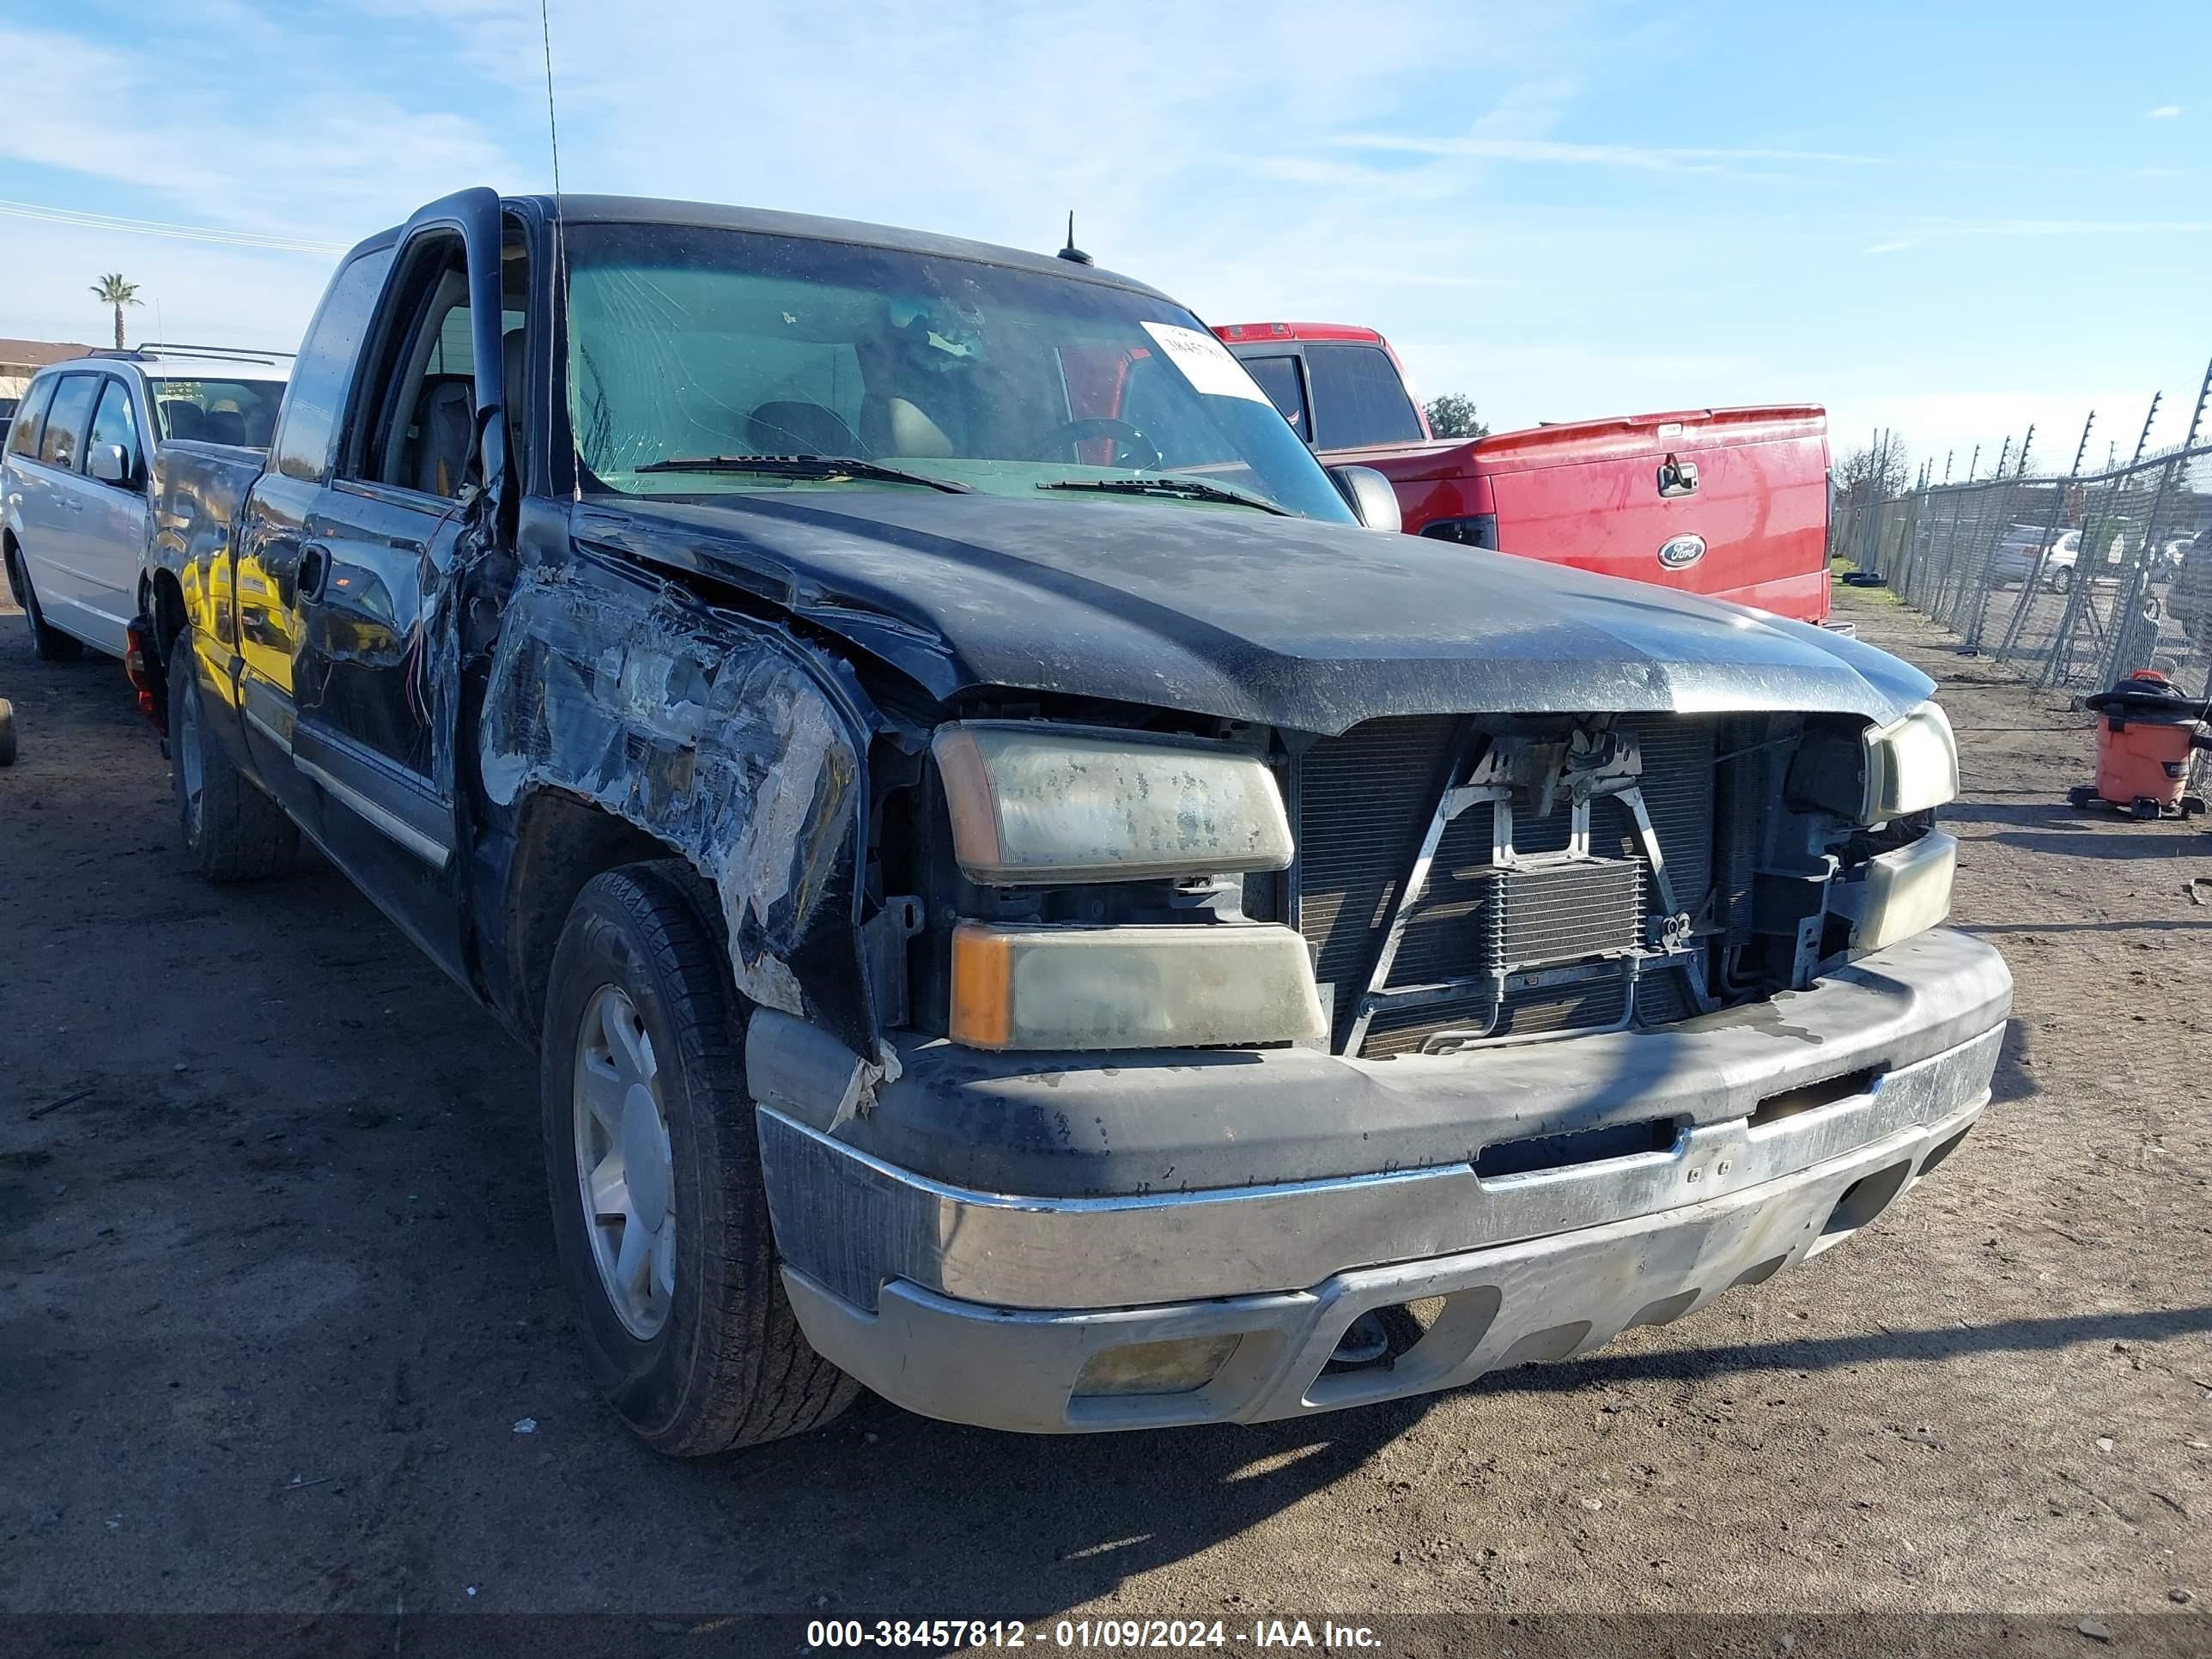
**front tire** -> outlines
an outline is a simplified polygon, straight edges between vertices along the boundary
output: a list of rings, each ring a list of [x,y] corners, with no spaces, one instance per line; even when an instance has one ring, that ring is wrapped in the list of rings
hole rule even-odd
[[[2063,596],[2069,592],[2072,585],[2073,573],[2069,568],[2060,567],[2051,571],[2046,580],[2046,585],[2052,593]]]
[[[21,604],[33,640],[35,654],[39,659],[50,662],[69,662],[82,659],[85,648],[80,641],[46,622],[20,548],[11,541],[6,551],[10,581]]]
[[[826,1423],[857,1397],[860,1386],[813,1352],[799,1328],[781,1283],[759,1161],[754,1109],[743,1087],[743,1015],[720,945],[676,865],[640,864],[606,872],[587,883],[570,914],[554,956],[547,992],[541,1066],[543,1128],[556,1243],[590,1365],[614,1408],[641,1438],[665,1454],[696,1456],[781,1438]]]
[[[196,874],[212,883],[227,883],[264,878],[286,872],[295,865],[299,843],[297,829],[281,807],[239,769],[218,740],[208,731],[196,670],[193,634],[188,628],[171,645],[168,666],[169,741],[173,785],[186,855]]]

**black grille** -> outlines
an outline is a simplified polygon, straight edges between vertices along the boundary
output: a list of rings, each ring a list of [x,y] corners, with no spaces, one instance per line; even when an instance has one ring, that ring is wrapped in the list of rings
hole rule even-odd
[[[1343,1047],[1402,883],[1432,813],[1461,724],[1454,716],[1376,720],[1316,745],[1300,763],[1297,838],[1301,928],[1316,954],[1317,977],[1334,1012],[1334,1046]],[[1492,866],[1493,808],[1480,805],[1452,821],[1441,838],[1426,890],[1413,908],[1388,983],[1394,988],[1431,985],[1495,971],[1501,955],[1508,965],[1598,955],[1643,939],[1642,917],[1659,903],[1628,812],[1610,799],[1593,807],[1590,848],[1596,860],[1501,872]],[[1644,793],[1678,907],[1698,919],[1712,882],[1712,811],[1716,720],[1700,717],[1632,716],[1617,723],[1637,736],[1644,759]],[[1510,988],[1493,1034],[1519,1036],[1620,1024],[1626,975],[1571,985]],[[1487,1020],[1486,996],[1378,1011],[1361,1050],[1370,1057],[1417,1048],[1425,1036]],[[1571,814],[1564,802],[1545,819],[1516,812],[1511,842],[1521,859],[1567,848]],[[1638,998],[1647,1017],[1678,1018],[1688,1005],[1668,973],[1648,978]]]

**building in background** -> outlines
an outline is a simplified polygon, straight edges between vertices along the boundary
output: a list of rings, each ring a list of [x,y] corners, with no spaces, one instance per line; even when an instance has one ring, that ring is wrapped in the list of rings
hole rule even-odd
[[[25,340],[0,337],[0,400],[18,400],[35,371],[51,363],[88,356],[94,348],[81,343]]]

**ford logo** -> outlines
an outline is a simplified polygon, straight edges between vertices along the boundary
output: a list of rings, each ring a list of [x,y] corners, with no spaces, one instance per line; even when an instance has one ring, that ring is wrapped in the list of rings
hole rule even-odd
[[[1707,544],[1701,536],[1688,534],[1675,537],[1662,544],[1656,553],[1659,562],[1668,569],[1684,569],[1698,562],[1707,551]]]

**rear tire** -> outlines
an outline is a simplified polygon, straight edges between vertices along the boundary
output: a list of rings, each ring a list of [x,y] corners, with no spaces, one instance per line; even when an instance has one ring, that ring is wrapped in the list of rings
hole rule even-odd
[[[196,873],[210,882],[226,883],[265,878],[289,872],[295,863],[299,843],[297,829],[281,807],[241,772],[207,728],[197,675],[193,635],[189,629],[173,643],[168,663],[168,697],[172,724],[169,739],[173,784],[186,855]]]
[[[34,641],[34,652],[39,659],[50,662],[69,662],[82,659],[85,648],[81,641],[46,622],[19,547],[11,542],[6,552],[11,584],[20,599]]]
[[[781,1284],[759,1161],[754,1108],[743,1086],[744,1012],[714,931],[693,900],[681,865],[636,864],[599,875],[584,887],[563,929],[550,969],[541,1054],[543,1129],[556,1244],[592,1370],[616,1411],[646,1443],[671,1455],[707,1455],[797,1434],[830,1420],[858,1397],[859,1385],[813,1351],[799,1328]],[[592,1199],[578,1171],[590,1165]]]

